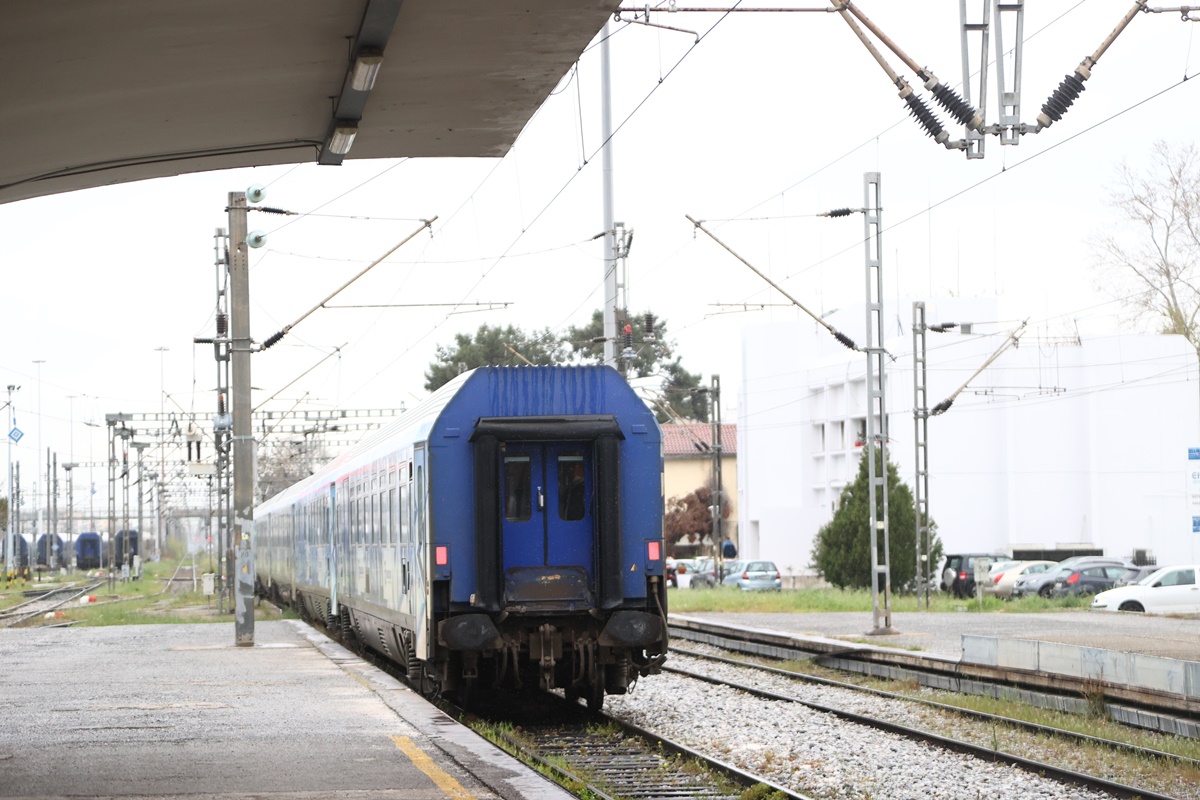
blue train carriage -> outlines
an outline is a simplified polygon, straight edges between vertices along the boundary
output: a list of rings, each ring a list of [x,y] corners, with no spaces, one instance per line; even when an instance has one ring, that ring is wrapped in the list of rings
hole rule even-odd
[[[38,566],[54,569],[67,564],[67,555],[63,538],[57,534],[43,533],[38,537],[36,545],[36,561]]]
[[[30,547],[29,540],[23,535],[17,533],[13,534],[11,559],[7,550],[7,535],[0,531],[0,546],[0,550],[11,563],[5,563],[5,571],[9,579],[30,575]]]
[[[75,548],[76,566],[80,569],[86,570],[95,569],[107,564],[108,556],[99,532],[82,532],[75,538]]]
[[[605,693],[623,694],[638,677],[658,672],[667,650],[665,583],[663,579],[661,434],[653,414],[615,371],[607,367],[492,367],[461,374],[385,430],[256,510],[255,527],[260,590],[401,663],[426,691],[467,695],[478,685],[557,687],[599,709]]]

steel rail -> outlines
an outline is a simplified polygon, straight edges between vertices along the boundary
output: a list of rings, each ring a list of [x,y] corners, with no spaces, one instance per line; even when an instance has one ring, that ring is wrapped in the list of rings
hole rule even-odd
[[[804,700],[665,665],[663,671],[714,685],[729,687],[763,699],[795,703],[819,712],[828,713],[851,722],[904,736],[917,741],[934,743],[944,748],[992,761],[1002,761],[1065,783],[1101,790],[1122,798],[1149,800],[1175,800],[1170,796],[1161,794],[1078,772],[991,748],[966,742],[826,705]]]
[[[887,699],[909,702],[944,711],[971,717],[980,721],[1006,724],[1032,732],[1074,739],[1082,743],[1119,749],[1144,756],[1175,761],[1181,764],[1200,769],[1200,760],[1120,741],[1108,739],[1019,719],[965,708],[959,706],[836,680],[725,657],[691,651],[673,646],[670,650],[686,656],[764,672],[773,675],[799,681],[859,692]]]

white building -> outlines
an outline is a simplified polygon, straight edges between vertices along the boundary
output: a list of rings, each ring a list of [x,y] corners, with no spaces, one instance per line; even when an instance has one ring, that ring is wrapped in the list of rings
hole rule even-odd
[[[1027,327],[1017,347],[1006,351],[962,392],[946,413],[928,419],[929,510],[947,552],[1006,552],[1101,550],[1106,555],[1130,557],[1141,550],[1161,564],[1200,560],[1200,504],[1200,450],[1188,451],[1200,446],[1200,388],[1197,383],[1197,354],[1181,336],[1131,335],[1053,337]],[[825,329],[810,321],[766,324],[745,329],[738,420],[739,525],[744,556],[770,558],[786,571],[811,574],[812,549],[817,530],[831,519],[840,491],[856,476],[866,411],[866,355],[843,348]],[[930,408],[962,386],[1021,322],[1002,315],[995,300],[955,300],[927,303],[926,323],[968,322],[950,333],[927,333],[927,397]],[[908,486],[914,486],[915,451],[912,301],[901,301],[887,309],[887,397],[890,457]],[[826,320],[865,348],[865,310],[832,313]]]

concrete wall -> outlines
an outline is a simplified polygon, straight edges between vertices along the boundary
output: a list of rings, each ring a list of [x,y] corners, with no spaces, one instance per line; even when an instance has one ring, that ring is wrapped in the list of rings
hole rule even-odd
[[[964,634],[962,638],[963,653],[962,662],[982,665],[1042,672],[1120,684],[1181,695],[1192,698],[1200,698],[1200,663],[1143,654],[1122,652],[1047,641],[1010,639]]]
[[[1181,336],[1052,337],[1027,329],[1018,348],[1007,350],[959,396],[948,413],[929,419],[930,512],[947,551],[1010,551],[1014,549],[1092,547],[1114,556],[1130,556],[1135,549],[1150,549],[1160,564],[1200,559],[1200,534],[1193,534],[1187,492],[1188,446],[1200,446],[1195,353]],[[854,428],[865,422],[865,355],[845,349],[815,323],[795,322],[748,327],[743,334],[743,372],[738,416],[740,519],[747,557],[773,558],[778,565],[808,566],[816,531],[830,519],[839,493],[856,474],[861,448],[854,446]],[[913,486],[914,446],[911,302],[900,303],[886,348],[896,359],[887,363],[890,454],[904,481]],[[927,334],[928,398],[931,406],[953,393],[987,360],[1017,323],[974,324],[971,333]],[[928,304],[927,322],[1014,319],[993,301],[967,300]],[[863,344],[862,310],[830,316],[835,327]]]

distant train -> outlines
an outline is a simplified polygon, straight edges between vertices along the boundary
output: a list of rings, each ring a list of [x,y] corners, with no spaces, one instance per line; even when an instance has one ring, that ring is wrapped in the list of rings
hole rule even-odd
[[[601,708],[605,694],[623,694],[638,677],[658,673],[668,648],[662,536],[662,436],[653,414],[616,371],[608,367],[488,367],[459,375],[392,425],[255,510],[254,543],[259,591],[399,662],[426,693],[454,693],[465,703],[477,687],[534,685],[563,689],[569,698],[585,698],[590,708]]]
[[[38,566],[56,568],[65,565],[65,560],[67,556],[64,542],[60,535],[44,533],[38,537],[36,548],[36,558]]]
[[[75,555],[77,568],[86,570],[99,568],[107,565],[108,559],[101,536],[98,532],[85,532],[79,534],[75,541]]]
[[[126,564],[131,564],[134,556],[138,556],[140,551],[139,544],[139,532],[135,530],[119,530],[115,538],[115,550],[114,563],[116,567]]]
[[[20,575],[30,575],[30,547],[29,540],[22,535],[13,534],[13,551],[10,564],[5,565],[6,571],[10,577]],[[0,544],[0,552],[7,556],[7,544]],[[6,542],[7,536],[0,531],[0,543]]]

